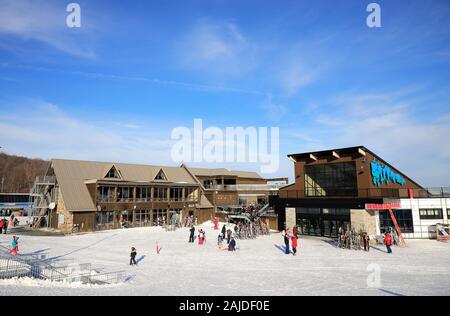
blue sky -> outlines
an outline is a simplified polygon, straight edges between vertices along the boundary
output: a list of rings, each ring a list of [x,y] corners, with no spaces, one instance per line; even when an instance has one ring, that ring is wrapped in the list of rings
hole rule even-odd
[[[275,176],[292,176],[292,164],[285,156],[291,153],[364,144],[424,186],[450,186],[450,4],[448,0],[418,1],[378,1],[382,10],[382,29],[369,29],[366,24],[368,0],[319,1],[213,1],[80,1],[82,28],[68,29],[65,24],[67,1],[0,0],[0,145],[8,153],[45,158],[55,157],[173,165],[170,159],[170,132],[177,126],[192,127],[194,118],[203,118],[205,126],[278,126],[281,134],[281,167]],[[259,170],[258,166],[250,164],[230,164],[229,168]]]

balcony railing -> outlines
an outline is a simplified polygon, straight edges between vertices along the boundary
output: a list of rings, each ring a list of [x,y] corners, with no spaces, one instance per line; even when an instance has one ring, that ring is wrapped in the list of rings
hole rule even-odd
[[[198,202],[197,198],[171,198],[170,199],[166,197],[162,198],[156,198],[156,197],[152,199],[150,198],[125,198],[117,199],[113,197],[109,196],[99,196],[97,199],[97,203],[140,203],[161,202]]]
[[[35,182],[37,184],[48,184],[55,185],[56,183],[56,177],[54,176],[37,176]]]
[[[338,198],[353,197],[362,198],[395,198],[399,199],[404,198],[450,198],[450,188],[439,188],[417,189],[388,189],[380,188],[358,189],[318,189],[296,190],[285,190],[279,191],[280,198],[287,199],[321,198],[331,198],[329,197]]]
[[[277,191],[282,187],[286,185],[287,184],[239,184],[237,185],[222,185],[208,186],[204,188],[208,190],[227,191]]]

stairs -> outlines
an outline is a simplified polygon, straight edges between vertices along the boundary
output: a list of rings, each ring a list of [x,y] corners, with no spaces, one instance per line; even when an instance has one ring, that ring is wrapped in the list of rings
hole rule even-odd
[[[47,214],[51,204],[53,203],[56,205],[57,196],[56,179],[55,177],[47,176],[42,177],[37,177],[33,187],[30,193],[33,205],[32,206],[32,215],[38,218],[33,224],[33,228],[40,228],[43,219]]]

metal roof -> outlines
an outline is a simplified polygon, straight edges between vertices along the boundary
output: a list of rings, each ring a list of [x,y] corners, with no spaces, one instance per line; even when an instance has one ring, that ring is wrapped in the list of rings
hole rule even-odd
[[[230,170],[223,168],[215,168],[211,169],[203,168],[194,168],[186,167],[196,176],[206,176],[210,177],[221,176],[227,176],[241,178],[262,179],[262,178],[258,173],[254,172],[253,172]]]
[[[198,184],[196,181],[184,168],[159,166],[100,162],[72,160],[53,159],[52,164],[64,202],[66,209],[70,211],[96,211],[95,203],[92,199],[85,181],[105,179],[106,174],[114,165],[118,170],[122,179],[114,179],[119,182],[138,182],[194,184]],[[167,181],[154,181],[161,168],[167,177]]]

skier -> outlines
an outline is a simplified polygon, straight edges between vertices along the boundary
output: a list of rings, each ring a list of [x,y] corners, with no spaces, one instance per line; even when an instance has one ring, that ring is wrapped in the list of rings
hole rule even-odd
[[[282,236],[284,237],[285,249],[285,254],[288,255],[290,254],[289,239],[289,229],[286,229],[286,230],[282,232]]]
[[[297,252],[298,238],[296,234],[293,234],[291,240],[292,238],[292,245],[293,255],[296,256],[297,254]]]
[[[369,252],[370,250],[370,238],[366,231],[363,235],[364,251],[365,251]]]
[[[228,251],[236,251],[236,242],[234,238],[232,237],[231,239],[228,247]]]
[[[14,253],[14,255],[17,255],[19,250],[18,245],[18,243],[19,237],[13,236],[13,238],[11,244],[11,248],[8,253],[10,254]]]
[[[4,219],[0,219],[0,234],[2,232],[4,223]]]
[[[221,249],[222,247],[223,242],[223,238],[222,234],[219,234],[218,237],[218,248]]]
[[[190,243],[194,243],[195,228],[193,225],[190,230],[189,244]]]
[[[135,259],[137,255],[137,252],[135,248],[133,247],[131,248],[130,259],[130,266],[137,265],[137,263]]]
[[[387,232],[384,239],[386,245],[387,251],[388,254],[392,254],[391,246],[392,244],[392,238],[389,232]]]
[[[205,237],[205,235],[202,229],[200,229],[199,232],[198,238],[199,242],[198,243],[199,245],[203,245]]]
[[[228,229],[227,232],[227,244],[229,244],[232,236],[232,232],[231,229]]]
[[[6,234],[7,234],[8,224],[9,224],[7,220],[5,219],[3,219],[3,233]],[[1,234],[1,230],[0,232]]]
[[[221,232],[222,232],[223,239],[225,239],[226,231],[226,225],[224,224]]]

